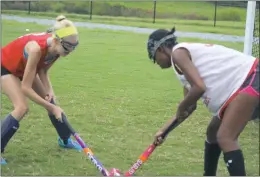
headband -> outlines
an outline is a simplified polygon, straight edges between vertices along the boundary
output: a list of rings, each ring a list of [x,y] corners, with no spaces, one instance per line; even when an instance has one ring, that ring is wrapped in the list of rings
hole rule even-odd
[[[77,29],[75,27],[71,26],[69,27],[62,28],[60,29],[55,31],[55,36],[61,39],[62,38],[72,35],[77,35],[78,33]]]
[[[152,60],[152,57],[154,60],[155,53],[160,46],[167,40],[173,38],[177,37],[173,34],[169,34],[171,35],[168,35],[164,37],[158,41],[152,40],[154,39],[149,39],[148,43],[149,51],[149,56]]]

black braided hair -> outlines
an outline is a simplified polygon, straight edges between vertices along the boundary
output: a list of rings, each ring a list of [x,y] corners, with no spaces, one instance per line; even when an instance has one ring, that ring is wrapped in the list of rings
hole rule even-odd
[[[159,29],[150,34],[149,37],[147,44],[147,49],[149,58],[154,60],[155,53],[159,47],[162,47],[173,48],[177,43],[178,45],[177,38],[175,35],[175,32],[176,30],[174,26],[170,31],[168,30],[163,29]]]
[[[163,45],[168,48],[173,48],[177,43],[178,45],[177,41],[177,37],[175,36],[175,32],[176,30],[174,26],[167,34],[168,35],[174,35],[174,37],[166,40],[162,45]]]

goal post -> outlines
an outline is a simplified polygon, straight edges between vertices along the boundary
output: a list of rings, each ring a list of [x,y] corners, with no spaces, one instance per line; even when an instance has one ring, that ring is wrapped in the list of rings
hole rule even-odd
[[[244,48],[244,53],[248,55],[252,55],[255,57],[260,58],[259,55],[259,3],[258,5],[256,1],[248,1],[247,6],[247,12],[245,28]]]

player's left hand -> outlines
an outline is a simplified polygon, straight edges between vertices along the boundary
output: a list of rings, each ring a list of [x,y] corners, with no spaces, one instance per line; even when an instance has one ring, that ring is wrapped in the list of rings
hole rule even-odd
[[[51,92],[49,93],[45,96],[45,100],[49,102],[51,102],[53,99],[54,104],[55,102],[55,95]]]
[[[161,130],[160,130],[155,134],[154,139],[154,144],[156,145],[160,145],[164,142],[165,138],[162,138],[163,131]]]

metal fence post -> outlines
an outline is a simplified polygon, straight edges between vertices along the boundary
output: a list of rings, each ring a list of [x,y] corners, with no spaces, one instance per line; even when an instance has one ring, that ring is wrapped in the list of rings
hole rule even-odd
[[[154,9],[153,14],[153,23],[155,23],[156,13],[156,0],[154,0],[154,7],[153,11]]]
[[[90,3],[90,14],[89,19],[92,20],[92,13],[93,5],[93,1],[91,0]]]
[[[217,1],[215,1],[215,6],[214,19],[214,28],[216,25],[217,16],[216,18],[217,15]]]
[[[28,14],[30,14],[31,10],[31,1],[28,1]]]

